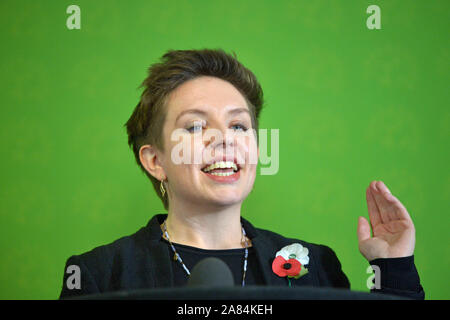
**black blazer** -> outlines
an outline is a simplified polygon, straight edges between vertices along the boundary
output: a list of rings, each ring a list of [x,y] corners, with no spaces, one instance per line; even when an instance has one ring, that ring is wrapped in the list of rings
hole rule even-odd
[[[162,241],[162,232],[159,225],[167,218],[167,214],[157,214],[145,226],[132,235],[123,237],[109,244],[101,246],[83,254],[71,256],[66,263],[60,299],[71,296],[125,290],[169,287],[173,286],[173,275],[171,259],[166,243]],[[296,239],[289,239],[270,231],[256,228],[241,216],[242,222],[248,236],[251,240],[262,271],[265,284],[272,286],[288,286],[285,278],[278,277],[272,270],[272,265],[276,252],[282,248],[295,242],[299,243],[309,249],[309,256],[308,273],[298,279],[291,279],[291,286],[308,286],[346,288],[351,288],[348,279],[341,269],[341,265],[333,250],[326,246],[310,243]],[[392,294],[415,299],[424,299],[424,293],[414,263],[413,256],[404,258],[379,259],[369,262],[379,266],[381,271],[381,289],[372,292]],[[81,289],[70,289],[66,286],[66,282],[71,273],[65,273],[70,264],[79,266],[81,273]]]

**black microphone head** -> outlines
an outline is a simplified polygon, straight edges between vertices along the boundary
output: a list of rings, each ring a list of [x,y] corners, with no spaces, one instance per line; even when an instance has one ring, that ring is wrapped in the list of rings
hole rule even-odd
[[[211,257],[202,260],[194,266],[191,272],[190,277],[187,284],[188,287],[199,286],[210,286],[221,287],[234,286],[234,280],[231,271],[227,265],[221,260],[217,258]]]

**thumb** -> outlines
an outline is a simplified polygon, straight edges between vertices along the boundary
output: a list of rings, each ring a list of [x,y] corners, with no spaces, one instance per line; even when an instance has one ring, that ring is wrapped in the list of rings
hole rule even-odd
[[[361,242],[370,238],[370,226],[366,218],[362,217],[360,217],[358,218],[358,222],[357,231],[358,241]]]

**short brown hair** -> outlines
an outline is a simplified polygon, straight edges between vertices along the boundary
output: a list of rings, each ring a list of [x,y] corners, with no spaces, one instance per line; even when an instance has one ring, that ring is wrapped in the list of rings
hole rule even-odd
[[[257,133],[259,116],[263,105],[263,91],[255,75],[238,61],[235,52],[232,56],[221,49],[203,49],[201,50],[170,50],[162,56],[161,61],[150,66],[148,70],[148,75],[139,88],[145,88],[140,99],[131,116],[125,125],[128,136],[128,143],[134,154],[139,166],[152,182],[157,193],[163,202],[165,209],[168,209],[168,197],[162,197],[159,187],[160,181],[147,172],[140,161],[139,150],[143,145],[148,144],[156,146],[159,150],[163,151],[163,139],[162,134],[166,113],[166,103],[170,93],[179,86],[185,82],[201,76],[211,76],[230,82],[242,94],[248,105],[252,118],[252,124]]]

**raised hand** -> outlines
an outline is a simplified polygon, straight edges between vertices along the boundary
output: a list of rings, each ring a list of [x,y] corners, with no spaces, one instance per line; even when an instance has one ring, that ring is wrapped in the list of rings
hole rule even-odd
[[[369,261],[378,258],[391,258],[411,256],[413,254],[415,245],[415,228],[410,216],[403,204],[393,195],[382,181],[372,181],[366,191],[367,204],[369,213],[370,225],[366,218],[359,217],[357,230],[359,249],[362,255]],[[370,233],[371,229],[373,234]]]

